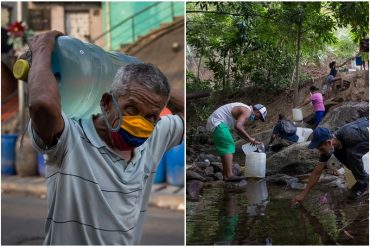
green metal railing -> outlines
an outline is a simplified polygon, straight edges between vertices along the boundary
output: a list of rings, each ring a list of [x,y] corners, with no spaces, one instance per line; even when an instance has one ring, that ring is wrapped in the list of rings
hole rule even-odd
[[[144,8],[132,15],[118,22],[111,26],[110,27],[112,15],[108,17],[109,28],[100,35],[92,39],[92,43],[95,43],[104,38],[107,49],[115,50],[119,49],[121,44],[131,44],[137,41],[138,37],[148,34],[151,30],[159,28],[161,24],[173,22],[176,16],[184,16],[184,4],[180,2],[154,2],[154,3]],[[105,7],[110,9],[118,2],[107,2]],[[117,20],[117,15],[112,16]],[[125,5],[129,3],[121,3]],[[118,11],[116,8],[114,11]]]

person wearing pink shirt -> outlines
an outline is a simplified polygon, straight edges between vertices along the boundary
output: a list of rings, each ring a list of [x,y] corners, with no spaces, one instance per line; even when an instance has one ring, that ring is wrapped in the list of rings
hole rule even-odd
[[[323,97],[318,88],[314,86],[311,86],[310,89],[310,95],[302,104],[297,107],[300,108],[308,104],[308,103],[312,102],[313,107],[315,112],[315,123],[314,128],[315,128],[319,125],[325,114],[325,110],[324,101]]]

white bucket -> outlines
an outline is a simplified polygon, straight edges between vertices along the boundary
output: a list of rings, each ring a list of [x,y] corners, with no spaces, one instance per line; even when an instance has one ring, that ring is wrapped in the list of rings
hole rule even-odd
[[[297,142],[297,143],[301,143],[304,142],[304,138],[302,134],[303,134],[303,128],[301,127],[297,127],[296,134],[299,138]]]
[[[302,109],[300,108],[293,108],[292,110],[293,116],[293,120],[296,121],[303,121],[303,116]]]
[[[301,136],[303,135],[303,128],[301,127],[297,127],[296,135]]]
[[[242,149],[246,157],[245,162],[245,177],[252,177],[263,178],[265,177],[266,165],[266,154],[264,153],[260,153],[254,152],[257,148],[258,147],[252,145],[249,143],[242,145]]]
[[[302,135],[304,139],[304,141],[307,141],[310,136],[313,132],[313,130],[309,128],[303,128]]]
[[[362,158],[363,163],[365,171],[369,174],[369,153],[366,153]]]
[[[263,153],[250,152],[245,154],[246,155],[245,164],[245,177],[252,177],[263,178],[265,177],[266,167],[266,155],[267,154]]]
[[[297,142],[297,143],[301,143],[305,141],[303,136],[298,136],[299,138]]]

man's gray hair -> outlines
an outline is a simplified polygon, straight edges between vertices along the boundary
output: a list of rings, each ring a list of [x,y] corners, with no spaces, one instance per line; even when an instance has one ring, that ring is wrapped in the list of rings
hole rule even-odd
[[[149,63],[140,63],[138,64],[129,64],[124,66],[120,68],[116,74],[111,87],[110,92],[117,94],[117,93],[124,92],[128,88],[130,84],[134,83],[142,85],[148,89],[153,91],[159,95],[169,97],[170,91],[170,85],[165,75],[155,66]]]

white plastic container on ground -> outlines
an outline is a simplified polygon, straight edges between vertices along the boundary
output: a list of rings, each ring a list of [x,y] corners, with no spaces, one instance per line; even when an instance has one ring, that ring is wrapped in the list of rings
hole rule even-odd
[[[256,149],[256,147],[251,145],[252,144],[246,144],[242,146],[242,149],[245,154],[246,158],[245,159],[245,177],[252,178],[263,178],[265,177],[266,167],[266,154],[264,153],[260,153],[254,152]]]

